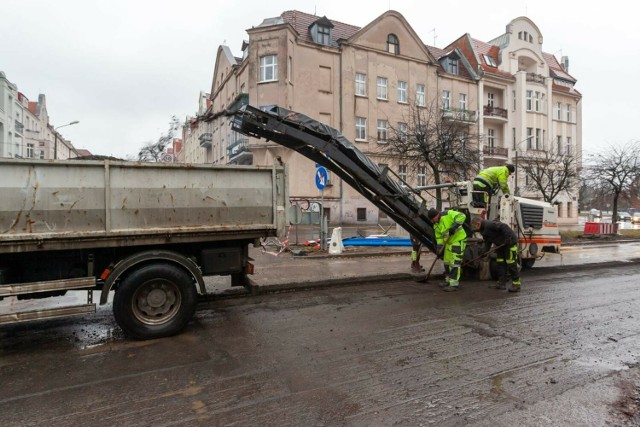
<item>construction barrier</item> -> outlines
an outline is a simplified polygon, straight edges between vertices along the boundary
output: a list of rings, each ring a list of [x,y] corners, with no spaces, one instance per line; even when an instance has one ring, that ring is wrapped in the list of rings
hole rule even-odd
[[[606,235],[617,234],[618,228],[618,224],[609,223],[589,222],[585,222],[583,234],[586,235]]]

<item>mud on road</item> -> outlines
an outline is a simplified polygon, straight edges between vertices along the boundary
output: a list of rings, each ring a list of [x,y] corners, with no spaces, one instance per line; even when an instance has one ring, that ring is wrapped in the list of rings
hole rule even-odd
[[[178,337],[145,342],[129,341],[117,334],[94,337],[80,319],[4,329],[0,332],[0,424],[4,426],[25,425],[251,425],[448,426],[637,425],[640,346],[640,265],[632,263],[621,266],[547,273],[541,269],[523,276],[524,290],[517,295],[487,288],[487,282],[466,281],[458,293],[443,293],[434,282],[422,283],[407,280],[213,301],[201,305],[194,322]],[[109,331],[110,316],[98,314],[98,324]]]

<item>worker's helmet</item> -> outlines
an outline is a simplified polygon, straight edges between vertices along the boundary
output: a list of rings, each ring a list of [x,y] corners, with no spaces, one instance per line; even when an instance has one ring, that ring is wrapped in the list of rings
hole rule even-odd
[[[515,171],[515,166],[512,164],[507,164],[504,166],[506,166],[510,174],[514,173]]]
[[[430,208],[427,214],[428,219],[432,222],[435,222],[440,214],[440,213],[437,209],[433,208]]]

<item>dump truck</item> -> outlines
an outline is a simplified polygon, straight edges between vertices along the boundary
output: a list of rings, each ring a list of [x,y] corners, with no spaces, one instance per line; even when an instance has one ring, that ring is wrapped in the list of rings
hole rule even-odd
[[[555,207],[547,202],[508,195],[496,194],[486,201],[485,192],[475,192],[471,181],[445,183],[421,188],[412,188],[387,166],[381,167],[363,153],[337,130],[300,113],[275,106],[260,109],[249,105],[245,105],[230,113],[233,130],[251,137],[262,138],[278,143],[299,153],[334,173],[395,221],[401,227],[422,242],[425,247],[435,253],[437,248],[433,226],[427,217],[428,203],[420,193],[425,190],[439,188],[444,190],[443,202],[447,207],[462,211],[466,214],[469,238],[463,264],[468,269],[478,271],[480,278],[497,277],[495,259],[488,264],[478,260],[483,243],[481,237],[475,235],[468,225],[472,217],[478,216],[484,219],[496,219],[509,224],[519,237],[519,258],[523,267],[532,267],[537,259],[547,253],[560,253],[560,240]]]
[[[252,286],[248,275],[254,273],[248,246],[258,244],[262,238],[284,236],[288,223],[288,189],[286,167],[225,166],[149,163],[103,160],[36,160],[0,159],[0,301],[0,325],[86,314],[96,311],[93,292],[99,291],[99,304],[112,303],[115,319],[126,335],[139,339],[149,339],[173,335],[181,331],[193,316],[198,296],[207,292],[204,277],[214,275],[231,276],[231,286]],[[78,305],[78,292],[86,295]]]

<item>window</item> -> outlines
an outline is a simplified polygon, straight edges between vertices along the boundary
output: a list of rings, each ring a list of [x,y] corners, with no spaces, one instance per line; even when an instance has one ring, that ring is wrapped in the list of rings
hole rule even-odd
[[[467,95],[461,93],[459,96],[459,109],[463,111],[466,111],[467,107]]]
[[[259,82],[277,81],[277,55],[268,55],[260,57],[260,71]]]
[[[533,140],[533,128],[529,127],[527,127],[527,140],[526,138],[527,144],[527,149],[531,149],[532,148]]]
[[[452,74],[457,75],[459,74],[458,69],[458,60],[454,58],[447,58],[447,71],[448,71]]]
[[[408,127],[406,123],[404,123],[400,122],[399,124],[398,122],[398,136],[399,140],[403,142],[407,142],[408,138]]]
[[[357,208],[357,221],[366,221],[366,208]]]
[[[516,150],[517,148],[516,143],[517,145],[516,136],[516,128],[512,128],[512,139],[513,149]]]
[[[405,164],[400,164],[398,168],[398,175],[400,179],[406,183],[407,179],[407,165]]]
[[[536,112],[540,111],[540,92],[536,91],[534,95],[534,104],[535,110]]]
[[[386,100],[388,99],[387,94],[387,79],[382,77],[378,77],[377,80],[377,98],[382,100]]]
[[[408,100],[407,95],[407,82],[403,81],[398,81],[398,102],[401,103],[407,103]]]
[[[45,152],[44,150],[40,150],[39,153],[39,158],[41,159],[45,159]]]
[[[493,58],[485,54],[483,54],[483,58],[484,58],[486,64],[493,67],[497,67],[497,66]]]
[[[571,109],[571,104],[566,104],[566,120],[567,122],[571,122],[572,118]]]
[[[318,25],[317,30],[317,38],[318,36],[317,42],[324,45],[330,46],[331,44],[331,31],[330,27],[321,25]]]
[[[356,140],[366,140],[366,118],[360,117],[356,117]]]
[[[417,84],[416,87],[416,105],[419,106],[425,106],[425,85],[421,84]]]
[[[516,111],[517,103],[516,90],[512,91],[513,103],[513,111]]]
[[[570,156],[571,155],[573,154],[572,145],[572,139],[571,137],[567,137],[566,142],[567,142],[566,149],[566,154]]]
[[[447,90],[443,90],[442,95],[442,108],[446,110],[449,110],[450,108],[450,92]]]
[[[399,42],[398,37],[394,34],[389,34],[387,37],[387,51],[390,53],[397,55],[400,53],[399,50]]]
[[[494,129],[488,129],[487,142],[488,146],[493,149],[495,146],[495,133]]]
[[[378,121],[377,119],[377,138],[378,142],[386,142],[388,139],[388,121],[379,119]]]
[[[366,96],[366,74],[358,73],[356,73],[355,80],[355,94],[358,96]]]
[[[528,111],[532,111],[532,96],[533,92],[531,90],[527,90],[526,93],[526,110]]]
[[[541,130],[540,128],[536,128],[535,141],[535,149],[538,150],[542,149],[541,143],[542,145],[541,134]]]
[[[487,96],[487,106],[490,107],[494,107],[494,103],[495,97],[494,93],[488,93]]]
[[[29,158],[33,158],[34,156],[34,144],[32,143],[28,143],[26,146],[26,157]]]
[[[292,57],[290,56],[288,57],[287,68],[287,79],[290,83],[292,80]],[[244,84],[243,85],[244,87]]]
[[[562,120],[562,105],[559,101],[556,105],[556,116],[557,120]]]
[[[556,144],[556,152],[557,154],[561,154],[562,152],[562,137],[559,135],[557,135]]]
[[[426,167],[424,166],[420,166],[418,167],[417,180],[417,185],[420,186],[426,186],[427,183],[426,178]]]

